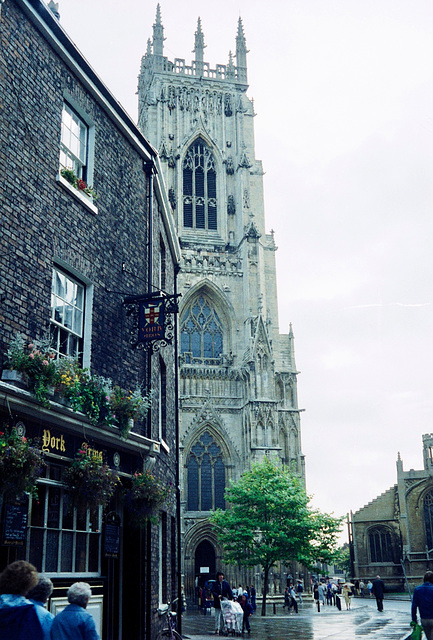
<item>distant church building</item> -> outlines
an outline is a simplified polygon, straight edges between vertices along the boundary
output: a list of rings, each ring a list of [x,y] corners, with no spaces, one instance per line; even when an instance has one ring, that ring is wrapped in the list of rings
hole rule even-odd
[[[423,451],[424,469],[404,471],[403,462],[398,453],[397,466],[397,483],[365,506],[351,515],[349,525],[349,536],[352,559],[352,578],[366,580],[379,574],[384,581],[388,590],[402,590],[408,582],[412,588],[421,583],[425,571],[433,569],[433,434],[424,434],[423,439]]]
[[[204,35],[199,17],[194,42],[195,58],[189,66],[179,57],[171,61],[164,55],[164,30],[158,4],[152,39],[142,60],[139,78],[139,127],[159,152],[171,207],[177,228],[182,253],[181,270],[178,279],[180,294],[180,419],[183,557],[183,571],[186,594],[191,597],[197,584],[214,575],[221,566],[222,551],[207,519],[211,510],[225,507],[224,492],[230,480],[237,480],[251,463],[273,454],[304,476],[304,465],[301,443],[293,333],[279,334],[274,234],[265,232],[262,163],[255,158],[253,102],[247,97],[247,49],[241,18],[238,23],[235,54],[229,53],[227,64],[219,64],[213,69],[204,59]],[[228,578],[252,581],[251,573],[235,574],[233,569],[223,567]]]

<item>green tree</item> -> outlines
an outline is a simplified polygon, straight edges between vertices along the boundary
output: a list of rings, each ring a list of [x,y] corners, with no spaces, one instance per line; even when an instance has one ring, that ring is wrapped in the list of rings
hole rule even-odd
[[[328,514],[323,514],[309,506],[311,498],[307,495],[300,477],[275,461],[265,458],[263,462],[257,463],[226,490],[225,498],[229,505],[227,511],[217,510],[210,519],[223,547],[224,561],[230,564],[239,564],[249,567],[261,565],[264,575],[264,586],[261,616],[266,615],[266,602],[269,572],[272,566],[278,561],[288,564],[293,561],[297,561],[308,567],[319,561],[329,563],[333,561],[342,518],[336,518]]]

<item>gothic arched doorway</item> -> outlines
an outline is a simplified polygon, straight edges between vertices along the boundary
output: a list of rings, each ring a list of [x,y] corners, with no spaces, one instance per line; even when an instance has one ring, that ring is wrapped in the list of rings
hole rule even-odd
[[[198,544],[195,551],[195,574],[197,586],[203,587],[206,581],[210,579],[214,579],[216,572],[216,555],[214,546],[207,540],[204,540]]]

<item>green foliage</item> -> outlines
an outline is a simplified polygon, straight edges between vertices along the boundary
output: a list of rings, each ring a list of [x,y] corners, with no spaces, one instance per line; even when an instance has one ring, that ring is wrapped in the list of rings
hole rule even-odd
[[[4,431],[0,431],[0,494],[10,498],[19,498],[26,492],[36,499],[38,495],[36,481],[39,476],[44,465],[43,456],[41,450],[31,444],[27,437],[18,435],[15,428],[10,429],[5,425]]]
[[[137,386],[134,391],[130,390],[126,391],[115,385],[110,396],[110,402],[114,423],[118,425],[122,436],[128,435],[129,427],[129,420],[137,418],[144,417],[151,403],[150,395],[143,395],[139,386]]]
[[[96,191],[84,181],[82,179],[78,178],[73,169],[69,168],[60,169],[60,173],[65,180],[71,184],[75,188],[79,191],[83,192],[87,195],[95,200],[98,198]]]
[[[111,468],[86,445],[82,449],[78,450],[72,463],[65,473],[64,480],[72,497],[73,506],[84,509],[88,508],[94,509],[101,505],[105,507],[113,495],[120,480],[116,472],[110,469]]]
[[[169,497],[173,491],[173,486],[171,483],[167,485],[158,480],[148,471],[141,473],[135,473],[131,480],[131,484],[129,488],[124,491],[123,498],[124,505],[129,512],[131,523],[137,527],[143,527],[149,521],[156,522],[155,512]]]
[[[144,394],[138,384],[134,390],[125,390],[113,384],[112,380],[91,374],[89,370],[81,367],[77,359],[68,357],[62,357],[56,360],[56,353],[50,346],[49,340],[38,340],[28,341],[19,333],[11,342],[6,355],[6,367],[17,370],[23,374],[34,396],[45,408],[50,408],[49,394],[52,387],[69,401],[73,410],[83,412],[93,424],[102,424],[118,426],[122,437],[126,437],[130,429],[130,420],[144,418],[151,404],[151,393]]]
[[[310,506],[310,498],[306,493],[300,477],[277,463],[266,458],[262,462],[254,464],[251,470],[243,474],[238,482],[232,484],[226,491],[225,498],[229,505],[227,511],[217,510],[210,519],[223,546],[224,561],[230,564],[239,564],[250,567],[261,565],[266,577],[271,567],[278,561],[288,564],[295,560],[310,568],[318,561],[330,563],[335,555],[336,543],[342,519],[321,513]]]
[[[49,389],[55,384],[56,376],[55,351],[51,348],[49,340],[45,339],[39,340],[33,340],[29,344],[23,335],[18,334],[11,342],[6,354],[6,366],[12,370],[14,369],[25,374],[29,382],[30,388],[36,399],[44,406],[49,408],[50,404],[49,399]]]
[[[112,386],[111,380],[106,379],[99,376],[92,376],[88,370],[81,368],[77,360],[70,358],[61,358],[57,363],[57,381],[56,388],[58,392],[69,400],[73,409],[85,413],[93,424],[97,424],[102,421],[108,424],[112,424],[112,411],[110,403],[110,397]]]

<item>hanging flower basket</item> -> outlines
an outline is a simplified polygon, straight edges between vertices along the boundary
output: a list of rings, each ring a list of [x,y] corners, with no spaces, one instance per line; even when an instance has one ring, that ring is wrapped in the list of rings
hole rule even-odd
[[[134,391],[126,391],[115,385],[112,390],[110,398],[110,405],[114,424],[119,427],[120,433],[122,437],[127,437],[135,419],[141,418],[145,416],[151,404],[151,399],[150,394],[144,395],[138,385]]]
[[[32,497],[37,498],[37,490],[36,481],[40,474],[45,464],[41,450],[34,446],[25,437],[18,434],[15,428],[4,427],[4,431],[0,431],[0,495],[9,498],[20,498],[25,492],[29,493]]]
[[[112,386],[111,380],[98,376],[92,376],[88,370],[81,367],[77,359],[70,358],[61,358],[57,363],[57,379],[56,390],[60,396],[65,398],[69,402],[72,409],[83,413],[88,416],[93,425],[102,422],[111,424],[112,418],[111,414],[110,397]]]
[[[114,471],[96,455],[92,455],[92,451],[87,444],[76,453],[74,460],[71,465],[67,470],[64,477],[64,481],[72,498],[72,504],[80,510],[84,511],[88,508],[93,510],[100,506],[105,507],[114,494],[116,487],[120,481],[116,472]]]
[[[54,350],[50,346],[49,340],[35,340],[31,342],[27,341],[23,335],[19,334],[12,340],[6,354],[6,367],[10,370],[14,370],[23,374],[28,381],[29,387],[36,399],[46,408],[50,408],[50,403],[49,398],[56,380],[56,366],[55,361],[56,355]]]
[[[172,484],[164,484],[153,476],[149,471],[141,473],[135,473],[131,480],[131,486],[123,492],[123,502],[126,509],[129,513],[131,524],[139,528],[144,527],[148,521],[156,522],[156,512],[172,494],[173,488]]]

